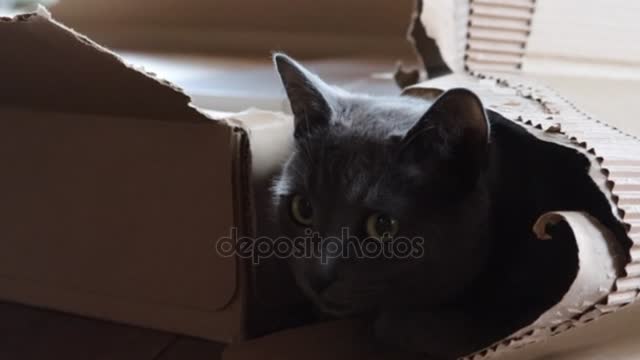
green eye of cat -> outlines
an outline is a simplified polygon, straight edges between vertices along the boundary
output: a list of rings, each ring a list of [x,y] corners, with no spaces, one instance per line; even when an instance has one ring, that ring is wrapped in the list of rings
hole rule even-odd
[[[291,214],[294,220],[298,223],[304,226],[308,226],[312,224],[313,218],[313,209],[311,204],[309,200],[304,197],[299,195],[295,195],[291,201]]]
[[[372,215],[367,219],[366,226],[366,231],[368,236],[376,238],[381,240],[393,238],[398,232],[399,228],[399,224],[398,220],[389,216],[384,214],[377,213]]]

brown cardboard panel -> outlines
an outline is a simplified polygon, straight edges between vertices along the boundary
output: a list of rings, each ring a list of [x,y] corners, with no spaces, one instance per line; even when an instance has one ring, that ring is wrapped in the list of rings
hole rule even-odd
[[[181,338],[164,351],[157,357],[153,360],[220,360],[224,346],[223,344],[187,338]]]
[[[232,302],[224,311],[206,312],[183,307],[169,306],[148,302],[136,302],[95,293],[73,290],[69,291],[54,284],[29,282],[21,279],[17,280],[2,277],[0,281],[0,287],[3,291],[2,298],[21,303],[94,318],[103,319],[119,323],[154,329],[228,343],[241,340],[245,337],[244,320],[244,309],[241,302]],[[239,292],[238,297],[245,296]]]
[[[215,241],[227,235],[235,223],[232,196],[231,129],[213,122],[187,123],[2,109],[0,113],[0,162],[4,170],[0,182],[0,188],[4,189],[0,206],[0,298],[13,300],[150,326],[160,322],[159,328],[169,328],[184,321],[175,317],[180,312],[199,314],[205,320],[212,313],[224,308],[235,297],[237,288],[235,257],[220,257],[216,252]],[[144,307],[158,311],[156,315],[137,313]],[[148,316],[154,324],[147,324],[139,318]],[[201,327],[210,326],[199,320]]]
[[[565,360],[637,360],[640,352],[640,343],[637,336],[640,332],[640,306],[635,303],[608,316],[583,324],[569,331],[561,333],[542,342],[534,343],[520,349],[496,353],[493,358],[503,360],[537,360],[542,359]]]
[[[2,168],[0,212],[0,297],[2,299],[226,342],[236,341],[245,337],[245,311],[248,281],[245,264],[216,253],[216,240],[231,236],[234,226],[240,235],[252,235],[254,231],[250,185],[251,159],[246,131],[231,122],[213,120],[189,105],[190,99],[170,84],[129,66],[112,53],[51,19],[44,7],[37,12],[12,19],[0,18],[0,40],[4,45],[0,63],[0,162]]]
[[[0,60],[0,105],[52,111],[109,115],[183,122],[203,122],[207,120],[197,111],[188,106],[190,99],[166,83],[130,68],[112,53],[51,19],[45,8],[40,8],[38,14],[27,15],[14,19],[0,18],[0,41],[3,45]]]
[[[13,360],[44,359],[52,358],[70,360],[103,359],[134,360],[153,360],[168,347],[172,350],[177,347],[173,343],[181,344],[180,340],[176,341],[176,336],[172,334],[74,316],[19,305],[0,302],[0,358]]]

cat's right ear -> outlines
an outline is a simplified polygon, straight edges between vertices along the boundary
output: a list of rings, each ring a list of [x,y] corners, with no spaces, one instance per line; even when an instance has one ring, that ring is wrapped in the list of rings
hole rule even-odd
[[[479,173],[488,165],[490,126],[486,112],[479,97],[468,89],[456,88],[447,91],[436,100],[422,117],[406,134],[401,147],[401,153],[405,158],[414,163],[419,163],[424,160],[436,158],[445,165],[447,170],[472,183]]]
[[[333,98],[333,90],[316,75],[312,73],[297,62],[283,53],[277,53],[273,55],[273,60],[287,94],[291,109],[294,116],[295,128],[294,134],[297,139],[318,129],[329,125],[331,119]]]

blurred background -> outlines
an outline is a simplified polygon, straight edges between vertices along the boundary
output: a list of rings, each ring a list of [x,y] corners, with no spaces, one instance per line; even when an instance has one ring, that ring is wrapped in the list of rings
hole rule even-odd
[[[400,90],[393,80],[393,73],[399,61],[408,68],[421,66],[407,35],[416,0],[108,0],[0,0],[0,14],[12,14],[35,8],[37,2],[46,5],[56,19],[120,54],[127,61],[151,71],[183,88],[197,106],[219,111],[239,111],[252,106],[269,110],[287,111],[284,93],[273,70],[270,58],[271,51],[284,51],[297,58],[328,81],[352,90],[376,94],[398,94]],[[635,98],[640,92],[640,2],[623,0],[474,0],[474,5],[500,6],[504,13],[475,13],[468,23],[477,22],[478,41],[483,42],[494,28],[508,29],[506,38],[499,34],[501,44],[517,43],[523,35],[523,49],[512,54],[497,51],[496,64],[515,56],[522,70],[522,53],[526,51],[524,70],[527,74],[554,88],[587,110],[628,131],[640,134],[640,122],[630,120],[640,117],[640,107],[635,106]],[[529,7],[533,11],[533,34],[520,29]],[[423,11],[423,23],[439,28],[443,23],[425,21]]]
[[[151,71],[183,88],[198,106],[221,111],[238,111],[250,107],[274,110],[286,110],[283,100],[283,92],[271,64],[270,54],[274,51],[284,51],[299,59],[327,80],[350,89],[379,94],[396,94],[400,91],[393,81],[391,76],[397,61],[416,65],[417,59],[406,36],[414,5],[414,0],[324,0],[240,0],[60,0],[54,1],[0,0],[0,7],[6,13],[33,9],[38,2],[46,5],[57,20],[120,54],[128,61]]]

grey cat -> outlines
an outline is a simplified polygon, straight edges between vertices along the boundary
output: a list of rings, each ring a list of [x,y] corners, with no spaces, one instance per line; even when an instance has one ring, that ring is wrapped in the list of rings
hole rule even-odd
[[[558,209],[586,209],[612,227],[617,225],[605,200],[586,173],[590,162],[573,150],[540,141],[510,121],[485,110],[478,96],[463,88],[449,90],[433,101],[405,96],[377,97],[351,93],[327,84],[288,56],[277,53],[273,59],[287,93],[295,121],[295,146],[272,190],[280,229],[290,238],[316,233],[322,238],[338,239],[359,242],[372,239],[386,245],[400,239],[420,239],[424,242],[406,242],[410,246],[423,246],[411,256],[363,256],[356,251],[344,256],[322,256],[329,251],[325,242],[314,242],[315,255],[292,257],[289,261],[299,287],[320,310],[335,317],[362,316],[371,319],[373,332],[381,344],[394,349],[449,359],[477,350],[527,324],[561,297],[576,273],[576,251],[574,241],[541,242],[532,237],[531,226],[540,213]],[[540,184],[566,171],[565,180],[549,189]],[[555,233],[570,239],[570,232],[559,226]],[[545,155],[554,150],[553,160]]]

